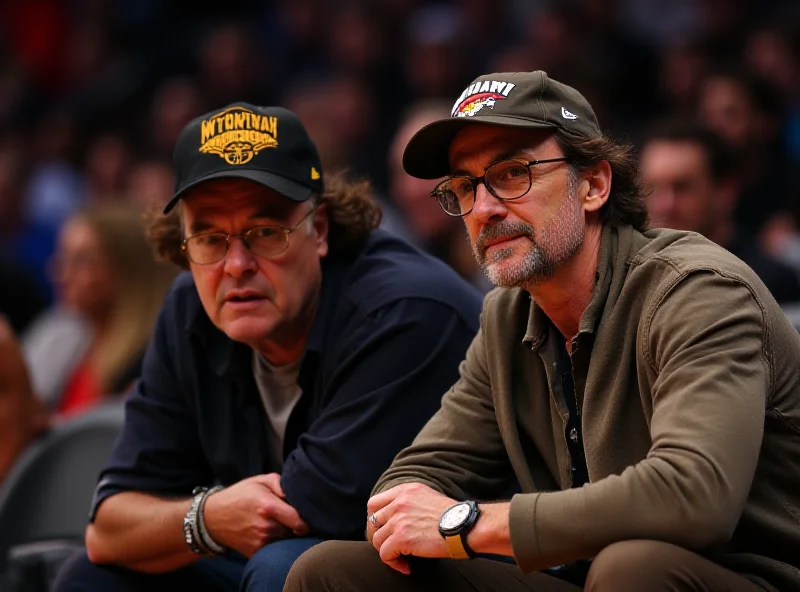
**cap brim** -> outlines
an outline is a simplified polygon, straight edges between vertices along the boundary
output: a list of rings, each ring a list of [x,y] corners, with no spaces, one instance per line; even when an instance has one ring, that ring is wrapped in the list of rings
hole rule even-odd
[[[228,170],[211,173],[196,180],[182,188],[171,199],[164,208],[164,214],[169,213],[186,193],[189,190],[205,182],[216,179],[229,178],[236,178],[249,180],[271,189],[296,202],[303,202],[309,199],[313,191],[311,188],[279,175],[264,171],[244,169],[240,170]]]
[[[498,115],[488,115],[477,118],[464,117],[458,118],[448,118],[433,122],[420,129],[410,140],[405,148],[402,161],[404,170],[412,176],[423,179],[436,179],[447,175],[450,169],[449,160],[449,146],[452,139],[457,132],[470,125],[494,125],[513,128],[534,129],[555,129],[555,126],[549,123],[528,120],[515,117]]]

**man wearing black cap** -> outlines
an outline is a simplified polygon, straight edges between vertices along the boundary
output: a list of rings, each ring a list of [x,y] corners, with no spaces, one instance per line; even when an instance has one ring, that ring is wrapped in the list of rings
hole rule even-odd
[[[406,147],[403,166],[411,175],[431,179],[449,175],[432,190],[447,214],[464,218],[477,260],[498,288],[485,297],[480,330],[461,367],[461,379],[443,398],[442,407],[379,480],[367,505],[367,542],[326,542],[306,552],[291,568],[285,591],[382,590],[670,591],[800,591],[800,466],[800,338],[757,275],[733,255],[697,234],[664,229],[647,230],[647,217],[631,151],[602,134],[590,105],[579,93],[539,72],[482,75],[464,91],[448,117],[419,130]],[[502,495],[512,477],[523,490],[507,502]]]
[[[196,118],[182,131],[175,149],[176,193],[165,209],[173,215],[156,221],[152,229],[161,255],[188,267],[167,296],[145,358],[141,380],[126,406],[126,425],[98,482],[86,537],[87,551],[71,559],[59,577],[58,590],[280,590],[291,564],[302,551],[326,538],[362,538],[364,506],[374,481],[439,406],[441,395],[457,378],[457,367],[478,328],[481,297],[450,269],[376,227],[381,217],[365,186],[336,178],[325,179],[317,151],[296,115],[279,107],[262,108],[242,103]]]

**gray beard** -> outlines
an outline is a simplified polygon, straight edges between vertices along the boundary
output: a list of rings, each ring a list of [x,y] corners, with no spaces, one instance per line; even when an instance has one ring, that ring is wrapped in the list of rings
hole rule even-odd
[[[585,234],[585,220],[577,199],[578,175],[570,171],[567,194],[559,205],[552,219],[537,232],[532,225],[522,222],[501,222],[495,225],[484,227],[472,247],[474,256],[485,274],[494,285],[502,287],[526,287],[543,283],[552,277],[557,270],[578,251],[583,242]],[[514,247],[496,249],[487,255],[486,244],[489,240],[506,236],[521,236],[531,244],[526,246],[526,253],[519,259],[513,263],[506,261],[514,255]]]

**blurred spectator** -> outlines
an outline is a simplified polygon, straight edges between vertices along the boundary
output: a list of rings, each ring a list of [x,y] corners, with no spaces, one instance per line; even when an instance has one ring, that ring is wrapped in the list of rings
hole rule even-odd
[[[704,47],[697,43],[676,43],[665,48],[662,57],[662,61],[659,76],[659,89],[662,93],[662,100],[667,111],[673,113],[681,113],[687,116],[693,115],[696,107],[700,88],[705,79],[709,66],[709,59]]]
[[[784,136],[785,146],[793,163],[800,164],[800,74],[800,46],[797,39],[800,34],[800,22],[795,22],[793,32],[791,20],[786,24],[770,26],[756,30],[747,39],[744,56],[744,60],[751,70],[760,74],[768,82],[779,97],[784,114]]]
[[[34,223],[56,228],[62,224],[65,219],[79,208],[84,198],[83,178],[75,166],[76,124],[74,114],[68,110],[56,108],[46,113],[40,120],[33,133],[33,145],[30,151],[31,161],[31,172],[24,198],[25,216]]]
[[[198,87],[191,79],[183,77],[178,77],[166,80],[155,91],[148,120],[142,130],[144,143],[147,149],[153,156],[167,160],[171,160],[173,148],[180,132],[187,123],[202,112],[202,99]]]
[[[704,5],[713,3],[713,0],[621,0],[615,4],[626,29],[642,41],[656,46],[663,47],[700,37],[707,32],[711,24],[707,19],[711,16],[706,11]]]
[[[213,107],[218,107],[237,101],[246,101],[256,104],[271,104],[268,84],[271,79],[269,68],[269,56],[259,51],[250,28],[242,23],[226,23],[214,27],[203,42],[198,56],[201,88],[207,104]]]
[[[125,195],[126,199],[139,206],[143,212],[148,210],[153,203],[160,204],[166,203],[173,193],[174,179],[171,166],[167,162],[150,160],[139,162],[131,168],[126,181]]]
[[[42,433],[47,427],[48,423],[46,410],[40,400],[35,397],[22,353],[18,342],[11,327],[4,318],[0,315],[0,485],[19,455],[35,437]]]
[[[641,153],[641,171],[643,182],[652,192],[649,197],[648,206],[653,226],[695,231],[724,247],[748,264],[762,280],[779,303],[800,302],[800,281],[792,269],[764,254],[750,237],[742,234],[736,226],[734,215],[738,190],[738,180],[731,172],[731,162],[724,144],[716,134],[691,120],[663,121],[653,127],[643,145]]]
[[[355,77],[342,75],[327,78],[314,78],[304,81],[288,91],[283,104],[298,115],[307,127],[309,135],[318,147],[323,166],[329,170],[347,169],[352,176],[368,176],[380,187],[385,187],[385,177],[382,164],[376,162],[382,155],[376,132],[379,107],[369,87]]]
[[[145,346],[164,296],[176,271],[156,263],[146,238],[140,210],[129,205],[110,203],[90,206],[69,219],[61,230],[57,253],[53,261],[53,271],[57,285],[58,305],[38,319],[25,335],[24,344],[35,389],[52,410],[60,414],[71,414],[82,411],[100,402],[105,396],[122,394],[138,375]]]
[[[303,73],[319,74],[326,65],[320,63],[326,49],[326,13],[321,9],[319,0],[294,0],[290,2],[279,2],[275,8],[275,13],[266,17],[268,24],[267,35],[273,38],[269,49],[273,52],[279,52],[282,61],[281,78],[294,74]]]
[[[458,95],[468,78],[466,49],[470,42],[464,38],[463,17],[454,6],[443,4],[423,5],[412,14],[407,25],[407,39],[408,47],[404,56],[403,73],[408,83],[410,94],[406,96],[409,101],[431,98],[448,98]]]
[[[119,134],[110,131],[93,140],[88,149],[86,158],[85,171],[87,202],[100,202],[119,198],[123,193],[128,172],[129,163],[131,156],[129,147],[125,139]]]
[[[699,99],[699,119],[718,133],[733,151],[735,160],[734,169],[741,187],[736,214],[736,221],[744,232],[753,234],[759,230],[766,220],[787,207],[790,169],[779,139],[779,125],[781,118],[779,107],[766,84],[762,80],[739,69],[718,70],[707,78],[702,87]]]
[[[407,174],[402,167],[403,150],[410,139],[419,129],[436,120],[449,116],[450,105],[443,102],[421,102],[413,105],[405,112],[391,145],[388,166],[390,175],[389,194],[400,210],[419,245],[427,251],[448,263],[462,276],[485,293],[490,289],[490,285],[474,258],[462,219],[447,215],[441,208],[437,200],[429,195],[437,181],[418,179]]]
[[[0,16],[6,25],[11,44],[19,58],[20,64],[29,74],[32,81],[36,86],[48,93],[58,92],[63,81],[64,49],[69,33],[69,21],[66,4],[58,0],[28,0],[24,2],[7,2],[0,10]]]
[[[28,177],[29,161],[24,145],[16,136],[6,136],[0,146],[0,252],[3,256],[24,266],[32,273],[49,299],[49,294],[46,278],[46,262],[52,251],[55,238],[55,230],[51,227],[26,217],[23,208],[23,192]]]

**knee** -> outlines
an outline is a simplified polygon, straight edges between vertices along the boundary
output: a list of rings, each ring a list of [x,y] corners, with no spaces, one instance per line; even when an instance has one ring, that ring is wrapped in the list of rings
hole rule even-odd
[[[284,591],[293,592],[304,590],[315,590],[336,589],[334,582],[348,581],[351,574],[356,573],[364,563],[376,559],[378,555],[375,550],[369,543],[352,541],[326,541],[310,549],[301,555],[294,564],[288,574]]]
[[[289,539],[268,544],[251,557],[244,569],[241,589],[246,591],[251,590],[267,591],[282,590],[288,573],[295,561],[308,549],[319,543],[321,539],[307,538]]]
[[[659,590],[667,584],[671,571],[668,559],[670,550],[675,546],[663,542],[650,540],[628,540],[611,544],[602,550],[593,560],[586,582],[586,590],[596,592],[624,590]]]

